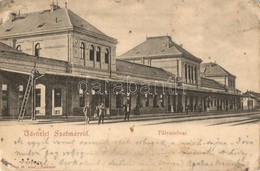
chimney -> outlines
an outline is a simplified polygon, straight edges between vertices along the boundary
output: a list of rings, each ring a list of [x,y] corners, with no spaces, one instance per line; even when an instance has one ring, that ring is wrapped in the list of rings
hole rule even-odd
[[[52,12],[58,9],[60,9],[59,4],[58,6],[58,2],[55,6],[54,2],[49,6],[51,6],[51,10]]]
[[[183,44],[178,45],[181,47],[183,47]]]
[[[17,15],[15,15],[17,14],[13,12],[9,14],[9,19],[12,21],[14,21]]]

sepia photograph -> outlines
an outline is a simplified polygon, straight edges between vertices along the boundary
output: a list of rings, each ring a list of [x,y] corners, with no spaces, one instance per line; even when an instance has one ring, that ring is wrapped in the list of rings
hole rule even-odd
[[[260,171],[260,0],[99,0],[95,1],[87,0],[0,0],[0,171],[163,171]]]

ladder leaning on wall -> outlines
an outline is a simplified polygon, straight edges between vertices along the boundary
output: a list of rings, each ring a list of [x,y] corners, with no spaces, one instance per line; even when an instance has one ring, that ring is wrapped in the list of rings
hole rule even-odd
[[[34,68],[31,72],[31,75],[29,77],[26,88],[23,98],[23,99],[20,110],[19,109],[18,121],[23,120],[25,113],[27,105],[31,91],[33,87],[34,78],[35,74],[35,70]]]

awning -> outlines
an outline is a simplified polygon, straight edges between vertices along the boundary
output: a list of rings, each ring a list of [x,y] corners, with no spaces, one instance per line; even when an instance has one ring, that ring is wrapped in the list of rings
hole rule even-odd
[[[31,73],[29,72],[20,71],[3,68],[0,68],[0,71],[3,71],[15,73],[27,75],[31,75]]]
[[[108,81],[120,81],[118,80],[117,80],[109,78],[98,77],[86,75],[80,75],[76,74],[78,75],[71,73],[64,73],[48,72],[49,71],[45,72],[45,75],[49,75],[60,76],[71,77],[78,78],[93,79]]]

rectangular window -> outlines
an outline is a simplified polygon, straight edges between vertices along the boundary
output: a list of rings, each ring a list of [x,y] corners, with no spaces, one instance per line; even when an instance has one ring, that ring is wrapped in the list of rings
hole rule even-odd
[[[2,91],[7,91],[7,84],[2,84]]]
[[[36,107],[41,107],[41,89],[36,89]]]
[[[19,98],[18,96],[19,100],[19,106],[21,106],[22,100],[23,102],[24,90],[24,86],[23,85],[19,85]]]
[[[19,91],[19,92],[23,92],[24,90],[24,86],[23,85],[19,85],[19,89],[18,87]]]
[[[2,101],[7,101],[7,91],[8,87],[7,84],[2,84]]]
[[[61,93],[61,88],[57,88],[55,89],[54,90],[54,107],[61,107],[61,99],[62,101],[61,96],[62,91]]]

